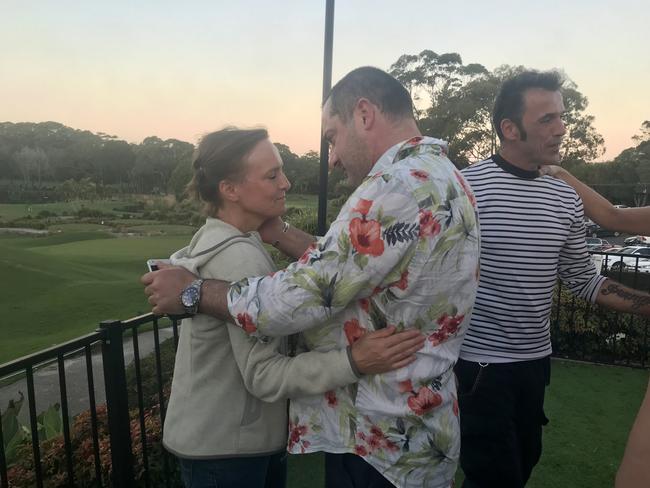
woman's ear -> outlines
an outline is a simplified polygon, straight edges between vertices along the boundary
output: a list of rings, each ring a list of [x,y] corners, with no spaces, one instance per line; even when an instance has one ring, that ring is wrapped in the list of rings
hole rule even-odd
[[[238,184],[228,179],[224,179],[219,182],[218,187],[218,191],[221,197],[224,201],[237,202],[239,199]]]

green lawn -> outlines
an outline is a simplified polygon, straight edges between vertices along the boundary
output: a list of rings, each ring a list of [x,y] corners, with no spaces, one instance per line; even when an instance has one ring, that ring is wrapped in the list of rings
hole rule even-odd
[[[189,235],[144,237],[114,237],[107,233],[88,230],[83,232],[62,232],[44,237],[0,236],[0,303],[3,311],[0,329],[3,339],[0,343],[0,363],[93,331],[99,321],[112,318],[125,319],[149,310],[138,278],[145,270],[146,258],[167,257],[170,253],[186,244],[189,239]]]
[[[92,331],[98,322],[104,319],[131,317],[149,310],[138,280],[147,258],[167,257],[175,250],[187,244],[195,228],[187,225],[170,225],[142,219],[120,219],[97,223],[73,222],[54,222],[49,227],[50,235],[37,237],[0,234],[0,302],[3,312],[0,328],[3,339],[0,343],[0,363],[4,362]],[[132,201],[99,200],[37,204],[0,204],[0,219],[9,221],[46,210],[59,214],[65,212],[70,214],[84,207],[109,212]],[[312,209],[316,204],[316,197],[311,195],[292,195],[289,205]],[[115,235],[116,229],[121,233],[133,233],[142,237]]]
[[[586,364],[555,360],[552,365],[552,383],[547,391],[546,412],[550,422],[544,432],[544,449],[542,458],[526,488],[611,488],[618,465],[622,456],[627,435],[641,402],[648,380],[648,372],[634,369]],[[306,456],[289,456],[289,488],[314,488],[323,486],[324,473],[322,454],[313,454]],[[461,487],[462,473],[457,475],[457,486]]]

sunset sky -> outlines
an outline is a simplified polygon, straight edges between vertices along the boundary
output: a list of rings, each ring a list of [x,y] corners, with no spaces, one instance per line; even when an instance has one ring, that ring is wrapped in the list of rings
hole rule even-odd
[[[149,135],[195,142],[201,134],[231,124],[244,126],[265,125],[274,141],[286,144],[297,154],[319,147],[325,1],[290,1],[117,1],[105,2],[0,0],[0,121],[23,122],[56,121],[75,128],[108,133],[137,144]],[[416,54],[427,48],[439,53],[458,52],[466,63],[481,63],[490,70],[502,64],[521,65],[539,69],[562,68],[589,99],[588,113],[595,116],[595,127],[605,138],[607,160],[631,144],[643,121],[650,118],[650,36],[647,24],[650,14],[650,2],[643,0],[547,2],[461,0],[456,2],[367,0],[339,0],[336,5],[334,39],[334,82],[354,67],[371,64],[386,70],[402,54]]]

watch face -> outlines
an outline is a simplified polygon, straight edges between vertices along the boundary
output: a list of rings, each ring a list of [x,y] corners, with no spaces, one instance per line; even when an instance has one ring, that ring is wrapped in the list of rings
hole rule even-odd
[[[194,306],[197,302],[199,298],[199,290],[195,287],[189,287],[183,291],[181,299],[182,303],[185,307],[190,307]]]

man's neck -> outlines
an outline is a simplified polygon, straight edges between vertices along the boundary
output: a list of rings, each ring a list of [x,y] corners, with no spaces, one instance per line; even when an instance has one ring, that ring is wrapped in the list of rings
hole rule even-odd
[[[498,152],[500,156],[512,165],[517,167],[526,171],[536,171],[539,167],[538,163],[530,162],[528,158],[520,153],[520,152],[506,146],[501,148]]]
[[[414,137],[418,137],[422,135],[414,120],[407,120],[387,128],[380,136],[376,138],[377,143],[374,147],[373,154],[375,163],[390,148],[399,143]]]

